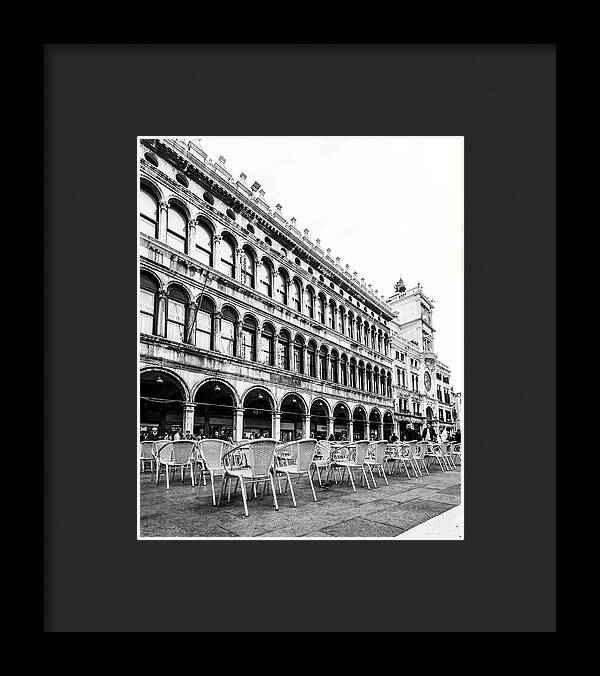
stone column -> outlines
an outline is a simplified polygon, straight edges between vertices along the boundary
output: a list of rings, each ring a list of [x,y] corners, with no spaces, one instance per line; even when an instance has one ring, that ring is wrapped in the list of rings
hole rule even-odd
[[[220,312],[215,312],[213,316],[213,350],[220,352],[222,352],[221,337],[221,320],[222,316]]]
[[[272,411],[272,422],[273,438],[280,442],[281,428],[280,430],[281,416],[281,411]]]
[[[301,353],[302,357],[302,368],[301,373],[304,374],[308,374],[308,354],[307,343],[303,344],[303,345]]]
[[[310,438],[310,423],[311,417],[310,415],[306,415],[304,416],[303,417],[303,438]]]
[[[354,441],[353,421],[354,420],[350,419],[348,425],[348,441],[350,442]]]
[[[243,440],[243,422],[244,410],[241,408],[235,408],[235,442],[238,443]]]
[[[184,342],[188,344],[195,344],[194,336],[196,324],[196,314],[198,306],[196,302],[190,302],[187,307],[188,307],[186,322]]]
[[[166,303],[167,295],[166,291],[160,290],[158,296],[158,303],[156,325],[156,332],[158,336],[165,337],[166,335]]]
[[[159,205],[159,215],[158,234],[158,238],[160,242],[166,243],[167,237],[166,235],[167,231],[167,225],[169,204],[165,201],[161,201]]]
[[[383,423],[381,420],[377,425],[377,430],[378,440],[383,440]]]
[[[235,343],[235,356],[240,357],[242,356],[242,321],[238,320],[235,324],[235,338],[236,336]]]
[[[213,238],[212,266],[212,267],[220,271],[221,257],[221,246],[222,236],[216,234]]]
[[[195,404],[190,402],[186,402],[183,406],[183,425],[182,430],[183,434],[186,430],[188,430],[193,433],[194,426],[194,422]]]
[[[332,417],[328,417],[327,422],[327,437],[328,437],[334,433],[334,418]]]
[[[196,221],[192,218],[188,223],[188,247],[187,252],[189,256],[195,257],[196,233]]]

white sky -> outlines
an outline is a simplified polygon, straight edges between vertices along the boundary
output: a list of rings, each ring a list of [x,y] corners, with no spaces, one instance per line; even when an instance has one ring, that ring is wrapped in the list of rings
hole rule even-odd
[[[435,350],[440,360],[450,367],[455,392],[463,392],[463,137],[298,137],[201,137],[201,145],[214,162],[222,154],[226,159],[226,168],[237,179],[242,171],[247,175],[247,186],[258,180],[265,192],[265,199],[272,209],[280,202],[285,219],[295,217],[300,231],[308,228],[311,242],[319,238],[324,252],[330,247],[332,258],[340,257],[342,266],[346,263],[377,290],[388,298],[401,275],[408,290],[420,282],[426,295],[434,300]]]

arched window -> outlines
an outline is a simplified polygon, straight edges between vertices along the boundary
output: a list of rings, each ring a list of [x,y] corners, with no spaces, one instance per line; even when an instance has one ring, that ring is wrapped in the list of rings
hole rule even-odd
[[[305,303],[306,313],[310,318],[314,318],[314,309],[315,297],[314,292],[311,287],[307,287],[305,294]]]
[[[369,346],[370,332],[369,326],[368,322],[365,322],[363,327],[363,331],[364,345],[368,347]]]
[[[242,328],[242,356],[245,360],[252,361],[256,361],[256,341],[257,325],[255,320],[250,316],[246,316],[243,321]]]
[[[335,330],[336,326],[336,319],[337,309],[336,304],[334,300],[330,300],[329,305],[329,327]]]
[[[356,370],[356,360],[351,357],[349,365],[349,386],[356,389],[357,385]]]
[[[358,365],[358,388],[363,391],[365,390],[365,369],[364,364],[361,360]]]
[[[277,295],[276,299],[282,304],[287,305],[288,303],[288,279],[287,275],[283,269],[279,269],[277,276]]]
[[[293,350],[293,368],[294,372],[302,374],[304,373],[303,354],[303,350],[304,344],[302,338],[299,336],[297,336],[294,341]]]
[[[240,282],[244,285],[254,288],[255,284],[254,261],[254,257],[251,251],[246,247],[244,247],[240,253]]]
[[[348,386],[348,371],[347,367],[348,363],[347,355],[343,354],[340,360],[340,381],[343,386]]]
[[[316,344],[311,341],[308,345],[307,353],[308,361],[308,375],[316,378]]]
[[[347,323],[348,335],[353,341],[354,339],[354,314],[351,312],[349,312],[348,315]]]
[[[323,345],[319,351],[319,378],[323,380],[327,380],[327,350]]]
[[[221,253],[220,270],[228,276],[234,279],[235,275],[235,247],[233,241],[227,237],[223,237],[221,244]]]
[[[266,259],[262,259],[262,264],[258,266],[259,291],[268,297],[272,297],[272,288],[273,270],[270,262]]]
[[[146,334],[156,334],[156,318],[158,291],[158,285],[154,278],[143,272],[140,275],[140,332]]]
[[[229,356],[236,356],[236,330],[237,316],[231,308],[226,307],[222,309],[221,318],[221,348],[223,353]]]
[[[317,321],[323,324],[325,323],[325,300],[323,296],[319,295],[317,302]]]
[[[261,341],[261,362],[270,366],[274,366],[274,329],[272,325],[265,323],[262,328]]]
[[[208,225],[202,221],[198,221],[196,228],[196,235],[195,256],[197,260],[209,267],[213,265],[213,236],[212,231]]]
[[[343,335],[345,334],[346,318],[346,313],[344,308],[340,307],[338,311],[338,328],[339,332]]]
[[[287,331],[284,330],[280,332],[278,340],[278,367],[285,370],[290,370],[290,337]]]
[[[214,350],[213,339],[214,306],[209,299],[203,298],[196,314],[196,346],[208,350]]]
[[[183,253],[187,253],[187,232],[188,234],[187,218],[184,212],[176,206],[171,206],[168,212],[167,225],[167,244],[179,251]]]
[[[331,381],[335,383],[339,383],[339,357],[337,351],[333,350],[331,353],[330,365],[331,377]]]
[[[371,365],[367,363],[366,370],[366,383],[368,393],[373,391],[372,369]]]
[[[387,397],[392,397],[392,379],[391,374],[392,373],[388,372],[386,378],[386,391]]]
[[[170,340],[180,342],[184,342],[185,338],[185,330],[187,315],[187,308],[188,298],[184,291],[178,287],[172,286],[169,290],[167,300],[167,326],[166,337]]]
[[[361,318],[357,318],[356,323],[356,339],[358,343],[362,343],[362,323],[360,319]]]
[[[291,295],[292,307],[299,313],[301,313],[301,289],[300,284],[298,280],[293,280],[291,286]]]
[[[383,352],[382,348],[383,340],[381,331],[379,331],[377,335],[378,345],[378,350],[381,354],[382,350]]]
[[[158,200],[155,194],[146,186],[142,184],[140,191],[140,203],[139,226],[140,232],[148,235],[154,238],[158,238],[158,222],[159,218],[158,211]]]
[[[373,389],[376,394],[379,394],[379,385],[380,381],[379,376],[379,371],[378,367],[375,367],[373,371]]]

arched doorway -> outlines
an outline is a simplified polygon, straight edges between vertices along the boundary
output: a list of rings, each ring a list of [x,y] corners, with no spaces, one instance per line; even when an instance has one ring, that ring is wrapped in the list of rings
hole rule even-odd
[[[353,434],[354,440],[366,440],[366,412],[362,406],[358,406],[354,409],[353,420]]]
[[[431,407],[427,405],[426,410],[426,416],[428,424],[433,422],[433,411]]]
[[[328,435],[328,429],[329,409],[326,403],[322,400],[315,400],[311,406],[310,413],[310,429],[311,437],[318,439],[327,439]]]
[[[235,439],[235,397],[230,387],[225,383],[218,381],[211,381],[200,385],[193,400],[197,402],[194,415],[194,434],[208,438],[214,438]]]
[[[371,439],[380,440],[380,429],[381,415],[378,409],[374,409],[370,412],[369,419],[369,438]]]
[[[282,401],[280,407],[281,412],[280,433],[280,441],[287,442],[302,438],[303,434],[303,424],[306,413],[306,405],[303,399],[298,395],[292,393],[285,396]]]
[[[394,427],[393,416],[391,412],[385,411],[383,418],[383,438],[388,441],[392,434]]]
[[[176,378],[165,372],[152,370],[140,373],[140,427],[158,427],[158,436],[162,436],[167,432],[171,432],[172,428],[177,428],[180,434],[183,430],[183,402],[187,399],[183,388]]]
[[[255,388],[248,392],[245,396],[243,404],[244,411],[243,430],[243,435],[245,439],[252,435],[261,436],[266,433],[269,438],[272,434],[272,418],[273,404],[271,396],[266,389],[259,388]]]
[[[340,402],[334,407],[334,436],[336,441],[346,440],[350,440],[349,430],[350,411],[346,405]]]

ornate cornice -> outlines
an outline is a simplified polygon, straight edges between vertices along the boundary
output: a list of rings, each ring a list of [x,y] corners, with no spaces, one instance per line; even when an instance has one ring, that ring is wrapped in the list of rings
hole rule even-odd
[[[250,203],[250,198],[234,193],[239,192],[237,186],[231,185],[223,186],[225,179],[209,168],[201,168],[197,163],[198,159],[190,160],[185,158],[174,148],[159,139],[142,139],[141,143],[174,166],[213,194],[226,204],[255,224],[276,237],[289,251],[301,255],[317,272],[326,273],[331,280],[354,298],[389,321],[394,318],[395,312],[382,300],[375,296],[372,296],[353,280],[348,278],[345,273],[337,271],[333,259],[318,255],[310,250],[300,234],[296,235],[292,230],[284,230],[271,213],[260,213],[258,205]],[[179,183],[178,188],[184,188]]]

